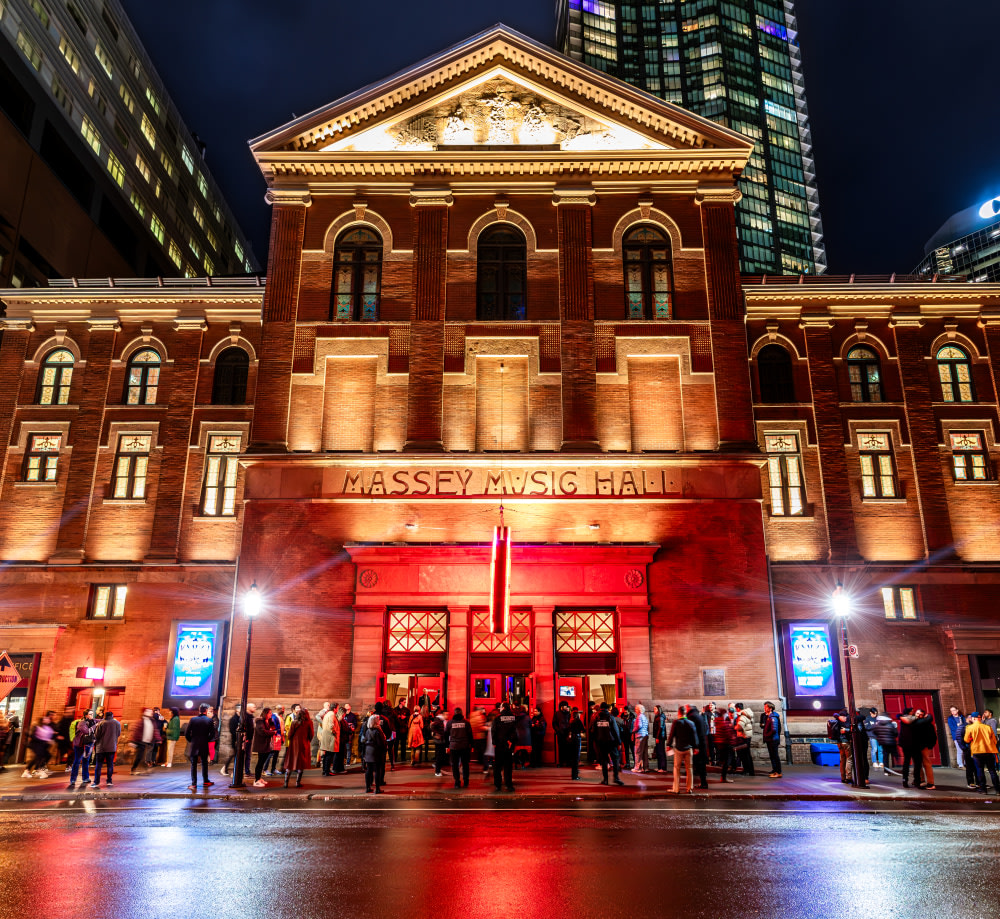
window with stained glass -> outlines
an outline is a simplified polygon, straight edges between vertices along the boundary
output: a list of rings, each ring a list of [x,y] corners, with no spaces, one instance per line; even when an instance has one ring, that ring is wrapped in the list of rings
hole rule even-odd
[[[938,371],[942,392],[942,397],[945,402],[975,402],[971,372],[971,364],[967,353],[959,347],[951,345],[940,348],[937,354]]]
[[[796,434],[773,434],[764,436],[764,448],[768,458],[768,472],[771,512],[772,516],[798,516],[804,513],[804,488],[798,438]]]
[[[235,506],[238,469],[238,459],[241,443],[239,435],[231,434],[209,435],[203,488],[202,511],[205,516],[234,516],[236,512]]]
[[[669,319],[671,315],[672,279],[671,249],[669,239],[659,228],[647,225],[639,225],[626,233],[622,243],[625,283],[627,319]]]
[[[555,643],[557,652],[574,653],[614,653],[616,649],[615,642],[615,615],[613,610],[559,610],[555,616]]]
[[[334,252],[334,272],[332,298],[332,319],[344,321],[376,321],[379,317],[380,281],[383,245],[381,237],[372,229],[365,227],[357,227],[343,232],[336,241]]]
[[[92,585],[88,615],[92,619],[115,619],[120,620],[124,618],[125,604],[127,593],[127,586],[123,584],[97,584]]]
[[[953,474],[956,481],[985,481],[992,478],[988,454],[983,442],[983,434],[979,432],[950,433],[949,438],[953,456]]]
[[[155,350],[146,348],[136,352],[129,360],[127,382],[126,401],[128,405],[156,404],[161,361],[160,356]]]
[[[69,349],[55,349],[47,354],[42,364],[39,381],[38,404],[45,405],[61,405],[68,404],[74,363],[74,357]]]
[[[120,435],[115,461],[112,486],[112,498],[117,499],[145,499],[149,457],[152,437],[148,434],[136,434],[130,433]]]
[[[496,224],[486,229],[479,237],[477,252],[477,318],[481,320],[524,320],[526,316],[527,260],[527,246],[524,234],[516,227],[510,224]]]
[[[394,610],[389,612],[389,621],[387,651],[392,652],[446,652],[447,612],[442,610]]]
[[[858,435],[858,440],[862,478],[862,495],[867,498],[898,498],[898,485],[895,472],[890,435],[885,432],[867,432]]]
[[[852,402],[883,402],[879,357],[871,348],[860,346],[852,349],[848,355],[848,368]]]
[[[23,481],[41,484],[53,482],[57,479],[57,469],[62,437],[60,434],[31,434],[28,438],[28,448],[25,454],[24,465]]]
[[[510,620],[509,631],[504,635],[493,633],[489,608],[472,609],[473,624],[472,652],[490,652],[531,653],[531,608],[512,608],[510,610]]]
[[[894,586],[892,587],[885,587],[881,589],[886,619],[894,620],[898,619],[909,620],[914,620],[918,619],[914,587],[905,586]]]

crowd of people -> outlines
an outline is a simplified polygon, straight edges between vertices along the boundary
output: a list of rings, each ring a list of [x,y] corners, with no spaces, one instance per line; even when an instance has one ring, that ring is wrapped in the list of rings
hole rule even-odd
[[[221,770],[228,777],[238,755],[243,757],[243,773],[261,788],[274,776],[299,787],[306,769],[319,768],[324,776],[342,775],[354,762],[362,767],[367,792],[381,794],[388,768],[431,766],[439,778],[449,769],[456,788],[468,788],[471,764],[474,760],[498,790],[514,791],[514,770],[540,767],[550,726],[539,708],[504,700],[488,711],[483,706],[445,711],[424,694],[411,709],[405,701],[376,703],[359,716],[349,704],[326,703],[313,715],[301,705],[236,708],[228,722],[230,753]],[[781,778],[784,735],[781,717],[773,703],[765,702],[759,718],[743,703],[684,705],[668,715],[660,705],[591,703],[584,712],[561,699],[551,725],[557,764],[578,781],[584,752],[591,767],[601,770],[601,783],[623,785],[622,773],[659,773],[672,775],[673,794],[708,788],[709,766],[719,769],[721,783],[732,783],[735,775],[756,775],[752,746],[757,729],[769,756],[771,778]],[[827,732],[839,749],[842,782],[869,788],[871,769],[883,769],[886,776],[901,777],[904,787],[913,786],[934,791],[933,751],[939,740],[932,716],[924,710],[908,708],[896,719],[873,708],[859,708],[852,717],[845,708],[829,720]],[[50,761],[65,762],[71,790],[80,782],[92,788],[112,785],[122,725],[111,712],[88,710],[78,717],[69,709],[61,719],[47,711],[29,730],[24,778],[48,778]],[[207,768],[216,760],[221,727],[214,708],[204,704],[182,729],[179,709],[146,708],[130,728],[131,773],[148,773],[156,763],[171,769],[182,732],[191,769],[190,790],[197,790],[199,766],[204,788],[213,785]],[[946,724],[959,769],[964,768],[969,789],[987,792],[986,774],[999,794],[997,721],[989,709],[965,715],[954,705]],[[20,729],[19,722],[0,713],[0,771]]]

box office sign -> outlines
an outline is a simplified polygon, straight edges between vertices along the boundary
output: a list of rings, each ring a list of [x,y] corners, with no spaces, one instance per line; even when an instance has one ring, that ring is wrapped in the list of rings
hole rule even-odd
[[[828,621],[787,621],[782,624],[782,643],[789,708],[817,712],[840,707],[842,698],[840,666],[835,636]]]
[[[164,704],[182,707],[189,701],[196,705],[202,702],[211,702],[217,699],[224,634],[224,623],[215,621],[172,621],[167,673],[164,692]]]

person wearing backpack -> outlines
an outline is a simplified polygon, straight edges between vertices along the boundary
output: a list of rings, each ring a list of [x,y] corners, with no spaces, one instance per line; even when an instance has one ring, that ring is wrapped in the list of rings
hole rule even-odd
[[[71,774],[68,788],[73,789],[77,782],[77,776],[82,763],[82,783],[85,785],[90,783],[89,766],[90,755],[94,740],[94,732],[96,725],[93,710],[87,710],[82,718],[72,723],[70,727],[70,735],[72,739],[72,759]]]

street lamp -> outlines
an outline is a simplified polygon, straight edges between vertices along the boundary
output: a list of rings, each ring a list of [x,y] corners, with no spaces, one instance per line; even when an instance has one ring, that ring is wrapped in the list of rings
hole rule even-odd
[[[244,597],[244,609],[247,620],[247,633],[246,650],[239,715],[235,737],[236,741],[235,760],[231,788],[244,788],[245,742],[246,731],[245,727],[248,699],[249,676],[252,642],[253,622],[261,610],[261,596],[255,580]]]
[[[858,754],[858,739],[855,722],[855,701],[847,626],[847,622],[851,612],[851,599],[844,589],[842,583],[837,583],[830,602],[840,622],[841,641],[845,675],[845,682],[847,699],[849,735],[852,754],[852,781],[856,788],[861,786]]]

